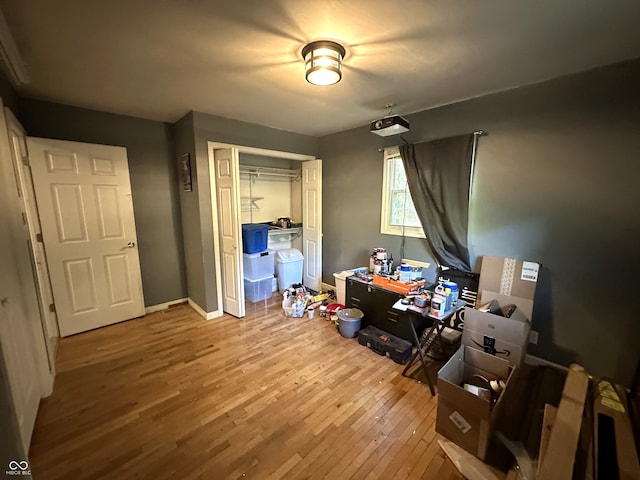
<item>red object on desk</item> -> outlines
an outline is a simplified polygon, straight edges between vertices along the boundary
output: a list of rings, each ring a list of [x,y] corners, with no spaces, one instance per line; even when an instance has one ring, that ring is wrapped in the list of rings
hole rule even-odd
[[[413,281],[407,283],[394,280],[388,277],[384,277],[379,275],[374,275],[373,280],[373,284],[377,285],[390,290],[407,295],[411,292],[418,289],[421,286],[425,286],[425,280]]]

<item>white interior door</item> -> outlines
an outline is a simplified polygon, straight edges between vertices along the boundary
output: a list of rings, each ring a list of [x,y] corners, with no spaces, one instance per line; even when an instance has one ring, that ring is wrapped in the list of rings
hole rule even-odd
[[[22,305],[20,290],[20,285],[15,282],[18,273],[13,262],[13,258],[8,258],[0,263],[0,324],[0,353],[4,359],[16,417],[24,451],[28,452],[32,433],[39,406],[40,399],[43,395],[38,372],[38,348],[30,331],[30,322],[39,320],[28,317]],[[4,253],[12,251],[2,239],[7,239],[6,235],[0,233],[0,247]],[[42,358],[46,363],[46,351],[44,351],[44,339],[42,339]],[[0,228],[7,227],[0,222]]]
[[[12,162],[8,137],[2,133],[0,141],[0,250],[2,257],[0,264],[0,358],[0,368],[6,368],[8,382],[24,451],[28,452],[32,433],[41,396],[50,394],[52,379],[48,368],[44,337],[41,326],[28,250],[27,236],[23,230],[22,208],[19,201],[20,186]],[[2,113],[2,103],[0,99],[0,132],[6,131],[5,117]]]
[[[239,168],[239,161],[238,150],[234,148],[226,148],[214,150],[215,172],[215,180],[217,193],[218,223],[221,253],[223,296],[223,311],[240,318],[245,316],[245,303],[243,279],[243,267],[241,227],[240,221]]]
[[[320,291],[322,282],[322,160],[312,160],[302,163],[303,229],[302,235],[304,263],[303,274],[303,284],[312,290]]]
[[[126,148],[28,137],[28,149],[58,320],[60,335],[66,336],[144,315],[144,305]]]
[[[59,335],[56,314],[53,308],[53,298],[46,261],[46,255],[42,241],[42,235],[39,216],[36,203],[32,177],[27,155],[26,136],[24,129],[9,109],[5,107],[5,116],[13,163],[19,188],[19,195],[22,201],[22,206],[27,223],[34,277],[35,277],[39,311],[42,323],[42,328],[46,338],[46,344],[50,371],[55,372],[55,360],[57,341]]]

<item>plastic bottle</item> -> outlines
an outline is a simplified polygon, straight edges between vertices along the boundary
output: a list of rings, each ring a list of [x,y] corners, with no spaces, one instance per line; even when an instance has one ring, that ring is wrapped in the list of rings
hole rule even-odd
[[[444,316],[446,312],[446,297],[439,293],[435,293],[432,298],[431,301],[430,314],[436,317],[440,318]]]
[[[381,273],[382,264],[381,260],[376,259],[374,262],[374,268],[373,270],[374,274],[378,274]]]
[[[450,290],[451,294],[451,308],[455,307],[459,299],[459,290],[458,285],[454,282],[453,282],[447,281],[449,282],[445,282],[444,286]]]

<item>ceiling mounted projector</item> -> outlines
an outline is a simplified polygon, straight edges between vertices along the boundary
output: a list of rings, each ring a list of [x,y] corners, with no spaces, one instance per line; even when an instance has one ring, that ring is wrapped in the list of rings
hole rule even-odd
[[[400,134],[409,131],[409,122],[404,118],[398,115],[389,115],[371,123],[370,130],[374,134],[385,137]]]

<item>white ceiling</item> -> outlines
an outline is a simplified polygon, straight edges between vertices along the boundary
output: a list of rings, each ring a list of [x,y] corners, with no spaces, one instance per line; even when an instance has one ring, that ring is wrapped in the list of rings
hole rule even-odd
[[[18,88],[22,95],[61,103],[174,123],[191,109],[315,136],[364,125],[385,114],[384,104],[395,103],[394,113],[406,114],[603,65],[640,57],[640,3],[636,0],[236,0],[3,0],[1,6],[26,66],[31,82]],[[328,38],[342,43],[347,51],[342,82],[331,87],[316,87],[305,82],[300,51],[308,41]]]

